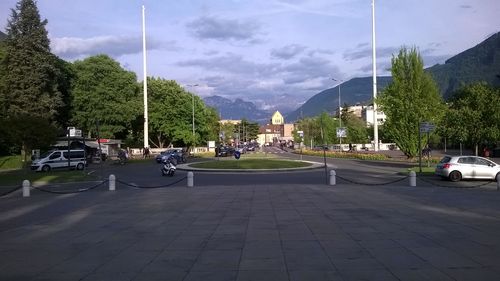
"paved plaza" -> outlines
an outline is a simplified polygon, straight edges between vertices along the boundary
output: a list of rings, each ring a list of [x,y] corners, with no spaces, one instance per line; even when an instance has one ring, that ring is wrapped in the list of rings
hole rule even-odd
[[[30,198],[22,198],[19,192],[0,199],[0,280],[158,280],[213,281],[355,280],[500,280],[500,193],[493,189],[473,189],[395,186],[366,186],[341,184],[336,186],[318,185],[286,185],[179,187],[140,189],[119,185],[115,192],[102,187],[78,194],[58,195],[33,191]]]

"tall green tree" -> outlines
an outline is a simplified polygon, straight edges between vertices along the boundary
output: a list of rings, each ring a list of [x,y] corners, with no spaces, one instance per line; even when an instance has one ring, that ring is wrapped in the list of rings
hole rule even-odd
[[[343,124],[347,129],[347,136],[344,141],[344,143],[360,143],[364,144],[369,140],[368,131],[366,124],[363,119],[357,116],[352,112],[348,110],[348,106],[344,106],[342,113],[342,118]]]
[[[484,83],[477,83],[465,86],[455,93],[450,102],[450,106],[449,110],[443,119],[443,123],[441,131],[446,133],[446,135],[456,141],[465,143],[475,148],[475,154],[478,155],[478,145],[496,144],[500,139],[500,89],[491,87]]]
[[[123,69],[118,62],[106,55],[97,55],[73,63],[74,79],[72,87],[72,114],[71,122],[74,126],[82,129],[87,134],[96,136],[96,124],[99,123],[99,129],[100,137],[109,138],[125,138],[131,126],[131,122],[137,118],[141,113],[141,105],[139,97],[139,88],[136,80],[136,76],[133,72]]]
[[[26,157],[28,151],[33,148],[39,148],[55,140],[54,127],[60,110],[64,105],[59,88],[59,70],[57,66],[57,59],[50,51],[49,41],[46,29],[47,20],[41,20],[35,0],[20,0],[11,11],[11,16],[6,27],[7,35],[2,45],[2,51],[0,63],[0,122],[7,124],[8,132],[1,135],[8,136],[2,143],[2,153],[16,153],[20,151]]]
[[[47,20],[41,20],[35,1],[31,0],[20,0],[12,11],[6,30],[8,35],[5,41],[6,51],[2,64],[4,71],[4,84],[2,93],[4,101],[2,110],[4,116],[13,117],[17,115],[25,115],[38,116],[52,121],[63,104],[57,83],[58,70],[56,66],[56,58],[50,51],[49,41],[46,28]]]
[[[445,106],[436,84],[428,73],[424,72],[424,65],[421,57],[416,48],[407,49],[403,47],[399,52],[398,56],[392,58],[392,66],[391,71],[393,80],[385,89],[377,101],[381,109],[387,116],[384,126],[385,131],[407,157],[410,158],[417,156],[419,151],[419,124],[422,122],[429,122],[438,123],[445,110]]]

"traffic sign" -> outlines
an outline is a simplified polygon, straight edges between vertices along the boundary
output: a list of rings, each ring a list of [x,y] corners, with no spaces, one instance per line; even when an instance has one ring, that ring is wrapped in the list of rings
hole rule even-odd
[[[347,136],[347,128],[345,127],[340,127],[336,129],[336,133],[338,138],[342,138]]]
[[[435,129],[435,125],[429,122],[424,122],[420,123],[420,128],[419,128],[421,133],[428,133],[434,130]]]

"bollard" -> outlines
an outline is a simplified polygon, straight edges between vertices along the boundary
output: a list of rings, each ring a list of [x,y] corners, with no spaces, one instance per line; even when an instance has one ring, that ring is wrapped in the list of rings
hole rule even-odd
[[[115,175],[111,174],[109,177],[109,190],[111,191],[115,191],[116,182],[116,178]]]
[[[329,185],[333,185],[332,186],[336,185],[336,171],[334,170],[330,170],[330,174]]]
[[[194,185],[194,175],[192,171],[189,171],[187,174],[187,187],[193,187]]]
[[[416,175],[415,171],[410,171],[409,176],[409,181],[410,187],[415,187],[416,185]]]
[[[30,197],[30,182],[29,180],[25,180],[22,182],[23,196],[24,197]]]

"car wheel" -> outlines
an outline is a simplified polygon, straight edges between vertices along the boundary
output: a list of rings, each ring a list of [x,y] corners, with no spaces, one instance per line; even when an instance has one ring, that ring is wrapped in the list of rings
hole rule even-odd
[[[452,171],[449,175],[449,179],[453,182],[457,182],[461,180],[462,176],[460,172],[456,171]]]
[[[76,167],[77,170],[83,170],[84,168],[84,164],[82,163],[78,163]]]
[[[500,182],[500,172],[498,173],[497,174],[495,178],[496,181],[499,182]]]
[[[41,170],[44,172],[49,172],[51,168],[50,167],[49,165],[44,165]]]

